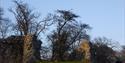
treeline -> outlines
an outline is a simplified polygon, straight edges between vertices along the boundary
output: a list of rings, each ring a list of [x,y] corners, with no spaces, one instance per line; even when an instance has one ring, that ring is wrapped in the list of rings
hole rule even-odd
[[[33,56],[40,57],[42,58],[36,58],[40,60],[36,60],[38,61],[82,61],[83,58],[84,60],[84,51],[82,52],[78,51],[78,47],[79,48],[82,41],[84,39],[88,40],[89,42],[91,57],[91,62],[94,63],[113,63],[117,60],[119,60],[116,58],[120,58],[116,55],[116,51],[113,50],[114,47],[117,47],[113,45],[113,41],[104,37],[97,38],[93,40],[90,39],[90,35],[86,33],[93,28],[87,24],[81,22],[77,19],[79,16],[75,14],[70,10],[56,10],[56,12],[54,13],[48,14],[44,19],[40,19],[39,21],[40,15],[38,14],[33,12],[28,6],[29,5],[23,2],[15,1],[14,0],[15,5],[15,9],[14,7],[8,10],[14,15],[15,19],[14,23],[10,22],[12,21],[5,17],[3,17],[3,15],[4,13],[2,8],[0,8],[0,42],[4,42],[3,39],[7,39],[7,37],[24,37],[31,36],[30,40],[28,41],[32,43],[32,44],[25,45],[29,38],[23,40],[24,45],[21,47],[25,48],[21,51],[24,53],[21,55],[26,55],[25,54],[26,53],[24,49],[28,49],[29,48],[25,46],[28,46],[32,45],[30,48],[31,51],[38,51],[36,52],[31,52],[32,53],[34,54]],[[47,40],[49,40],[45,42],[51,44],[47,46],[43,46],[42,47],[41,42],[43,42],[43,39],[40,39],[40,37],[46,37]],[[22,59],[23,63],[27,63],[27,60],[23,60]],[[50,31],[47,35],[43,35],[48,31]],[[24,56],[24,57],[28,59],[30,57],[26,57]],[[27,55],[31,53],[30,52],[29,52]],[[23,38],[19,38],[17,39],[21,39]],[[32,54],[30,55],[28,56],[32,56],[32,55]],[[0,47],[2,48],[1,45]],[[51,29],[51,31],[49,30]],[[31,63],[30,61],[29,63]]]

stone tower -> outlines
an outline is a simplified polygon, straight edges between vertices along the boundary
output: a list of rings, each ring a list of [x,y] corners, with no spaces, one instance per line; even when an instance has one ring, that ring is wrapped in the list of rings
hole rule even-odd
[[[78,51],[82,52],[84,56],[83,60],[82,58],[83,63],[91,63],[90,57],[91,55],[90,50],[89,41],[85,39],[83,39],[81,43],[79,49],[78,47]]]
[[[23,53],[23,63],[29,63],[31,61],[33,53],[33,52],[32,48],[33,50],[32,45],[32,35],[26,35],[25,37],[24,35],[24,40]]]

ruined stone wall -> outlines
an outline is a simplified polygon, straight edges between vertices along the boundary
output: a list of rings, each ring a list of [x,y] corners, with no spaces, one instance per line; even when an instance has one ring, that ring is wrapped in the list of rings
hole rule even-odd
[[[0,39],[0,63],[34,63],[34,61],[40,60],[40,54],[41,44],[42,42],[41,41],[36,39],[34,36],[30,36],[28,35],[26,36],[11,36],[5,39]]]
[[[9,37],[5,39],[0,39],[0,63],[22,63],[23,47],[23,40],[21,38],[23,37],[17,36],[19,37],[12,36],[10,37]]]

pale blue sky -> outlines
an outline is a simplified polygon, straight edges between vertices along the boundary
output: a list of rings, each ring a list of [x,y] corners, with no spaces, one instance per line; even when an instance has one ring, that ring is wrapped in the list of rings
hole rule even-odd
[[[90,25],[92,28],[93,29],[89,32],[92,38],[102,36],[100,37],[104,36],[108,38],[112,39],[116,41],[119,41],[121,45],[125,45],[125,1],[123,0],[22,0],[24,1],[30,5],[30,8],[34,9],[34,10],[39,12],[43,16],[44,16],[48,13],[54,12],[54,11],[58,9],[69,10],[73,9],[72,11],[80,16],[79,20]],[[12,1],[12,0],[0,0],[1,1],[0,4],[3,7],[5,11],[5,15],[8,17],[13,20],[13,15],[8,12],[8,8],[13,7],[14,7],[14,5]]]

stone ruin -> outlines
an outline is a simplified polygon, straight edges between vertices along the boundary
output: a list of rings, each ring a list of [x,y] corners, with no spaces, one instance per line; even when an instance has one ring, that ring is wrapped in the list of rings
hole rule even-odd
[[[91,63],[91,60],[90,55],[91,57],[90,48],[89,41],[85,39],[83,39],[81,43],[79,48],[78,49],[79,52],[82,52],[84,56],[82,60],[83,63]]]
[[[30,36],[30,39],[26,38],[29,36],[11,36],[5,39],[0,39],[0,63],[30,63],[35,61],[40,60],[40,55],[41,43],[43,43],[39,40],[38,40],[34,37],[31,38]],[[28,46],[29,47],[25,47],[28,45],[25,45],[29,42],[30,44],[29,43],[30,47]],[[31,52],[26,52],[26,49],[31,50],[29,51],[33,51]],[[26,59],[27,57],[28,59],[29,60]],[[30,41],[28,41],[29,39]],[[27,43],[25,43],[26,41]],[[27,53],[27,55],[25,54]]]

